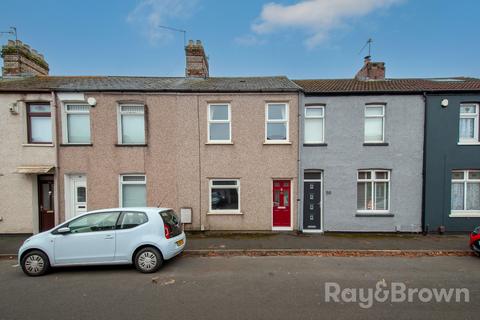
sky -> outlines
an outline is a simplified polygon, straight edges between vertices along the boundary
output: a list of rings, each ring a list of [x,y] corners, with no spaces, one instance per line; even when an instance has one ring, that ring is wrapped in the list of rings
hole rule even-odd
[[[361,51],[368,39],[372,38],[372,60],[385,62],[387,78],[400,78],[468,76],[480,77],[480,26],[478,15],[480,8],[480,0],[228,0],[87,0],[75,1],[53,0],[33,0],[11,1],[1,0],[0,5],[0,31],[7,31],[11,25],[17,27],[19,39],[44,54],[53,75],[183,76],[185,66],[183,33],[158,28],[164,26],[186,30],[187,39],[201,40],[209,58],[210,76],[262,76],[285,75],[293,79],[324,78],[352,78],[363,63],[363,58],[368,52],[367,48]],[[7,43],[8,35],[1,35],[0,45]]]

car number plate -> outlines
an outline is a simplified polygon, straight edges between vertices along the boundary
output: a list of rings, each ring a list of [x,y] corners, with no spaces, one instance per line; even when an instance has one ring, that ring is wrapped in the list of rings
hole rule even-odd
[[[182,246],[184,242],[184,240],[182,239],[177,241],[176,242],[177,246]]]

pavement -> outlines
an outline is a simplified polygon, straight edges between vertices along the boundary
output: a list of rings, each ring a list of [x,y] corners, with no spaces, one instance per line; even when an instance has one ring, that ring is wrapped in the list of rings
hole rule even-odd
[[[188,232],[187,237],[186,253],[194,254],[258,252],[289,252],[293,253],[341,251],[341,252],[388,251],[423,252],[470,253],[467,234],[430,234],[425,236],[420,234],[403,234],[347,233],[306,234],[292,233],[233,233],[211,232]],[[17,253],[19,248],[28,235],[0,235],[0,256],[13,256]]]
[[[230,319],[417,319],[477,319],[480,312],[480,279],[477,275],[480,259],[473,257],[422,257],[418,258],[396,257],[259,257],[238,256],[234,257],[191,257],[181,256],[170,261],[156,274],[141,274],[129,266],[105,267],[59,268],[46,276],[34,278],[25,276],[13,260],[0,260],[0,320],[25,319],[117,319]],[[393,281],[402,283],[409,289],[427,288],[427,295],[433,288],[444,289],[464,288],[468,290],[469,303],[464,295],[460,295],[460,299],[449,302],[428,299],[424,302],[414,295],[412,301],[394,302],[389,298],[382,302],[382,295],[374,299],[370,308],[361,308],[359,293],[355,300],[348,292],[336,302],[332,299],[326,301],[326,282],[337,283],[343,291],[348,288],[355,289],[375,290],[380,280],[389,289]]]

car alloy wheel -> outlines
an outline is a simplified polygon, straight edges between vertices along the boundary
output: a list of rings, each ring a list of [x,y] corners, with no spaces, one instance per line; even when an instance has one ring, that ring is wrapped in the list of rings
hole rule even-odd
[[[43,252],[39,251],[33,251],[26,254],[23,258],[21,264],[22,269],[27,275],[32,276],[38,276],[42,275],[47,272],[50,266],[47,256]]]
[[[136,255],[135,258],[135,265],[138,270],[143,273],[149,273],[156,272],[161,266],[163,262],[162,257],[160,253],[157,249],[152,247],[150,247],[141,249]]]

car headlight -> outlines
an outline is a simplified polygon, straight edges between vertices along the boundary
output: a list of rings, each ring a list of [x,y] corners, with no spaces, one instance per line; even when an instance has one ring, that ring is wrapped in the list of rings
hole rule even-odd
[[[480,234],[480,226],[476,227],[473,231],[472,234],[476,235]]]

